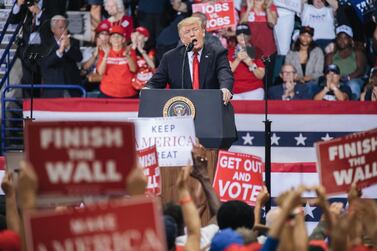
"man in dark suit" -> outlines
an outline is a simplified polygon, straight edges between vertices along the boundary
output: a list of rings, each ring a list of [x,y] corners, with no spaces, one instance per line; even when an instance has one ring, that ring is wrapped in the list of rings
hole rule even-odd
[[[53,35],[51,36],[46,45],[47,47],[51,48],[47,56],[41,61],[42,77],[42,83],[47,84],[74,84],[78,85],[81,84],[80,73],[76,64],[82,60],[82,55],[80,50],[78,41],[70,37],[67,30],[67,21],[65,17],[56,14],[51,20],[50,24]],[[45,97],[59,97],[63,96],[63,92],[59,90],[44,90],[42,96]],[[79,96],[80,92],[69,90],[70,96]]]
[[[289,64],[284,64],[281,69],[280,76],[283,82],[279,85],[272,86],[268,91],[268,98],[274,100],[309,100],[313,98],[309,93],[308,87],[306,85],[296,81],[297,77],[297,71],[293,65]]]
[[[228,103],[232,96],[231,92],[232,90],[234,81],[227,57],[227,52],[224,48],[210,44],[204,42],[205,34],[200,18],[196,17],[189,17],[181,21],[178,25],[179,35],[183,45],[171,50],[164,55],[156,72],[146,85],[146,88],[165,88],[168,83],[172,89],[222,89],[224,104]],[[193,41],[193,47],[192,51],[186,53],[186,47]],[[182,82],[182,62],[185,61],[183,77]]]
[[[37,48],[37,46],[41,44],[41,41],[45,40],[50,33],[49,28],[49,19],[53,16],[59,14],[63,15],[65,12],[65,4],[66,0],[41,0],[37,1],[29,0],[30,1],[22,0],[17,0],[10,14],[10,24],[17,24],[21,23],[23,24],[19,43],[17,55],[22,61],[24,69],[22,83],[28,84],[32,84],[32,69],[34,75],[35,83],[40,83],[40,70],[36,68],[37,64],[32,60],[30,60],[32,52],[44,53],[43,48]]]
[[[41,80],[41,76],[38,61],[42,53],[40,45],[42,40],[46,38],[49,25],[48,24],[48,18],[49,10],[44,8],[42,0],[37,2],[27,2],[24,0],[18,0],[11,11],[9,20],[11,24],[17,24],[22,23],[22,28],[18,42],[18,47],[16,56],[21,60],[22,68],[22,73],[21,84],[39,84]],[[30,96],[29,92],[24,92],[24,96],[26,97]]]

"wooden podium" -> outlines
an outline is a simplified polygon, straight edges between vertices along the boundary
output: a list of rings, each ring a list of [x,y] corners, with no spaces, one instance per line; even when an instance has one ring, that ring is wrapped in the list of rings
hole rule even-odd
[[[231,104],[225,105],[223,103],[221,90],[197,90],[175,89],[168,90],[162,89],[148,89],[142,91],[140,96],[139,117],[155,117],[172,116],[189,115],[194,116],[194,120],[196,135],[203,146],[207,148],[208,168],[209,175],[212,183],[214,177],[217,160],[218,149],[228,149],[237,138],[237,134],[235,125],[233,108]],[[164,167],[160,169],[161,173],[162,199],[162,203],[173,202],[177,202],[177,195],[175,187],[178,174],[182,167]],[[189,183],[190,192],[199,211],[203,226],[207,224],[210,218],[207,202],[201,186],[199,182],[193,178],[190,178]]]

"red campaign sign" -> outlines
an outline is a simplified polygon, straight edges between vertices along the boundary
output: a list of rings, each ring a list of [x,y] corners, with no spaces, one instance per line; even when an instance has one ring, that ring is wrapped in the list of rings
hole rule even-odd
[[[162,216],[158,201],[152,198],[143,198],[139,197],[130,199],[114,200],[104,203],[94,204],[83,208],[73,209],[69,209],[62,211],[53,211],[27,212],[25,219],[25,227],[27,244],[28,250],[35,251],[73,250],[71,251],[83,250],[92,251],[96,250],[117,251],[121,250],[150,251],[166,251],[165,236],[162,224]],[[138,215],[143,217],[134,217]]]
[[[137,151],[137,154],[140,165],[144,168],[144,173],[147,177],[147,181],[146,194],[150,194],[159,195],[161,194],[161,179],[159,166],[158,161],[158,157],[156,147],[154,144],[153,146]]]
[[[377,183],[377,128],[366,132],[352,134],[334,139],[329,141],[321,142],[315,144],[317,155],[317,167],[320,177],[320,182],[326,189],[327,193],[332,194],[344,193],[348,191],[352,183],[356,182],[358,188],[363,188]]]
[[[262,189],[263,185],[263,165],[260,157],[247,154],[224,151],[219,151],[216,171],[213,186],[221,201],[236,200],[240,200],[254,207],[256,201],[256,197]]]
[[[113,122],[74,121],[70,122],[30,122],[26,124],[25,133],[25,156],[32,164],[37,174],[39,182],[38,194],[44,196],[54,196],[81,195],[85,194],[100,195],[116,193],[124,193],[125,189],[125,181],[130,171],[135,165],[136,157],[134,124],[127,122]]]
[[[193,4],[192,7],[193,13],[198,12],[205,14],[207,17],[207,31],[212,31],[219,30],[224,28],[233,27],[236,25],[235,13],[234,0],[222,0],[222,1],[202,3],[198,4]]]

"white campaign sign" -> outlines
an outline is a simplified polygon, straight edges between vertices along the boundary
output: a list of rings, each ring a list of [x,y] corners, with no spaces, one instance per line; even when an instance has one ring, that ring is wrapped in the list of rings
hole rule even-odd
[[[279,7],[285,8],[289,10],[291,10],[298,13],[301,13],[302,7],[301,8],[302,3],[301,0],[273,0],[274,4]]]
[[[135,123],[135,130],[137,150],[143,149],[156,144],[158,155],[158,162],[160,166],[181,166],[186,165],[190,162],[191,164],[191,156],[192,144],[195,143],[195,129],[193,119],[190,117],[169,117],[165,118],[144,118],[132,119],[131,121]]]

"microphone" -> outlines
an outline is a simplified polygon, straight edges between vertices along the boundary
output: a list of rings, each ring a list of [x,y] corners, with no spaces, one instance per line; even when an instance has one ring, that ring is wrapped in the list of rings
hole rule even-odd
[[[194,42],[198,42],[196,41],[198,40],[194,39],[187,45],[186,49],[186,53],[187,52],[193,51],[192,50],[194,47]]]
[[[192,51],[194,47],[194,43],[197,42],[197,39],[193,39],[185,48],[185,50],[182,64],[181,73],[181,89],[184,89],[184,76],[185,60],[186,56],[187,52],[188,52]]]

